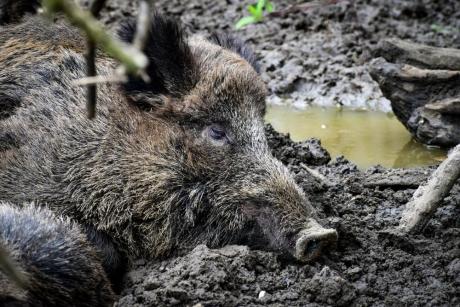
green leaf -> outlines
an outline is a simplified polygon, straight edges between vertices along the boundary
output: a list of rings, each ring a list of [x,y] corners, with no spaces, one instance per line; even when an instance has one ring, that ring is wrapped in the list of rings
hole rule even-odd
[[[249,13],[253,16],[256,17],[258,13],[257,14],[257,9],[255,5],[249,5],[247,8]]]
[[[274,6],[272,2],[271,1],[267,1],[266,3],[265,10],[266,8],[266,12],[270,13],[274,11]]]
[[[431,30],[435,32],[439,33],[443,31],[443,27],[437,24],[432,24],[431,26]]]
[[[242,18],[235,24],[236,29],[240,29],[250,24],[253,24],[258,22],[257,18],[254,16],[246,16]]]
[[[259,15],[263,13],[263,8],[264,10],[266,0],[258,0],[256,8]]]

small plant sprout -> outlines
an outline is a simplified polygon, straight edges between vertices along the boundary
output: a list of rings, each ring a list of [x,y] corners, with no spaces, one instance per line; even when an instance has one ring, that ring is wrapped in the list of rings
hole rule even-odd
[[[439,24],[435,23],[432,23],[430,27],[432,31],[438,34],[450,34],[448,33],[453,32],[453,28],[447,26],[443,26]]]
[[[274,6],[271,1],[267,0],[258,0],[256,4],[249,5],[247,8],[250,15],[242,18],[235,25],[236,29],[240,29],[250,24],[258,23],[259,22],[263,20],[264,16],[265,13],[269,13],[273,12],[274,8]]]

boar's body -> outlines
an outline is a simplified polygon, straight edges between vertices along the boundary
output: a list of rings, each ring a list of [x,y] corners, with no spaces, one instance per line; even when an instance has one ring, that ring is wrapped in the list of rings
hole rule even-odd
[[[44,208],[39,208],[29,204],[20,209],[8,203],[0,202],[0,248],[7,250],[10,260],[23,275],[23,285],[17,285],[13,282],[0,270],[0,306],[112,306],[115,299],[108,280],[101,264],[101,259],[94,247],[87,239],[81,228],[67,218],[63,218]]]
[[[323,228],[312,219],[313,209],[285,167],[271,156],[264,133],[265,87],[257,73],[253,53],[238,41],[225,36],[216,36],[211,42],[195,35],[186,41],[176,23],[156,15],[145,51],[150,61],[147,72],[152,80],[149,84],[132,77],[125,85],[111,84],[98,85],[97,117],[93,120],[87,119],[85,107],[86,89],[75,85],[74,81],[85,76],[84,39],[72,28],[61,22],[51,24],[35,16],[21,24],[0,28],[0,199],[19,204],[34,200],[112,238],[117,248],[129,254],[151,257],[164,256],[177,249],[205,243],[214,248],[229,243],[242,243],[259,248],[289,252],[301,260],[310,260],[317,256],[322,248],[336,239],[336,231]],[[97,59],[98,75],[110,75],[117,65],[100,51]],[[134,28],[128,24],[119,33],[127,42],[132,39]]]

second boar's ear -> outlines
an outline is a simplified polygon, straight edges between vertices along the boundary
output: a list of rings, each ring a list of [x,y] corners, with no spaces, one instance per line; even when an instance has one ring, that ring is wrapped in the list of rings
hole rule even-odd
[[[256,59],[256,57],[252,49],[245,43],[240,39],[232,35],[224,33],[213,33],[210,38],[211,41],[220,46],[234,52],[238,54],[250,64],[254,68],[257,73],[260,73],[260,68],[259,64]]]
[[[17,22],[24,16],[28,13],[36,13],[37,9],[41,6],[40,0],[0,0],[0,25]]]
[[[151,80],[148,84],[139,78],[130,77],[128,82],[122,86],[127,95],[132,96],[136,96],[140,94],[161,94],[177,98],[182,96],[190,90],[195,85],[195,65],[193,56],[182,29],[176,21],[156,13],[152,16],[150,29],[144,50],[143,50],[149,60],[149,64],[146,71]],[[131,43],[133,41],[136,31],[136,21],[129,21],[122,25],[118,33],[119,37],[124,41]]]

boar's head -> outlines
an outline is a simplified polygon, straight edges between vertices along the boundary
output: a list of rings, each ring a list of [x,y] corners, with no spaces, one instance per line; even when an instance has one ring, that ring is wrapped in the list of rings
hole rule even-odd
[[[140,163],[134,163],[131,181],[139,182],[132,187],[139,190],[134,209],[135,233],[145,252],[158,256],[180,247],[205,243],[212,248],[231,243],[245,244],[262,249],[289,252],[300,260],[310,260],[318,256],[323,248],[335,242],[337,234],[335,230],[322,228],[314,219],[314,211],[303,192],[294,181],[287,168],[272,156],[264,132],[264,122],[266,89],[258,73],[258,68],[253,52],[238,40],[224,35],[214,35],[209,41],[197,35],[186,40],[177,24],[170,20],[156,16],[145,52],[151,61],[147,72],[151,78],[150,84],[133,78],[123,88],[132,103],[144,112],[143,124],[149,140],[144,143],[142,169]],[[135,31],[134,26],[125,26],[121,32],[121,37],[130,42]]]

